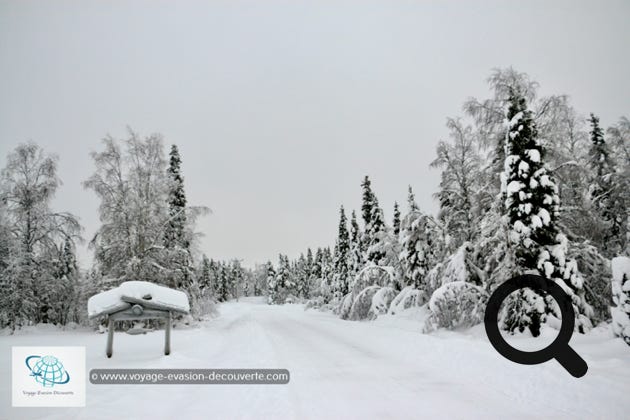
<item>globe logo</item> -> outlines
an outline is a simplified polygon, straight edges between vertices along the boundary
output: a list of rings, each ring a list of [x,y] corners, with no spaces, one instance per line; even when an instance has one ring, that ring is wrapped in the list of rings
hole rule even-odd
[[[37,355],[33,355],[26,358],[25,362],[30,372],[30,376],[33,376],[38,383],[45,387],[52,387],[55,385],[65,384],[69,382],[70,378],[68,372],[64,369],[63,365],[56,357],[48,355],[42,357]]]

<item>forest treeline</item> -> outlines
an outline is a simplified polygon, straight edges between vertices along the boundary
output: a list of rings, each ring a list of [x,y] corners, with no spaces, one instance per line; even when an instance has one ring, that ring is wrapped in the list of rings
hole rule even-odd
[[[83,272],[76,267],[75,248],[82,232],[73,214],[51,210],[50,202],[61,183],[56,173],[57,159],[33,143],[20,145],[8,155],[0,186],[0,326],[16,327],[41,322],[60,324],[85,322],[86,297],[127,280],[149,280],[188,292],[196,318],[210,310],[212,303],[246,295],[266,295],[270,304],[307,300],[307,306],[328,308],[344,319],[368,319],[426,305],[431,313],[424,328],[469,326],[482,321],[486,299],[499,284],[519,273],[538,273],[556,281],[571,297],[576,314],[576,328],[583,333],[599,322],[610,321],[613,300],[626,317],[612,320],[617,332],[630,325],[630,287],[612,287],[611,259],[629,254],[630,121],[625,116],[606,129],[595,114],[584,115],[574,109],[567,95],[539,96],[537,82],[510,68],[494,70],[489,79],[490,96],[465,100],[462,115],[447,119],[448,138],[438,143],[433,166],[442,176],[436,196],[440,211],[434,216],[420,209],[410,188],[404,204],[393,203],[393,220],[387,220],[368,175],[361,181],[362,205],[358,211],[339,208],[338,235],[332,247],[308,248],[299,256],[280,255],[278,260],[245,269],[238,260],[219,262],[196,251],[200,234],[195,228],[196,219],[210,211],[204,206],[191,206],[186,199],[181,157],[175,144],[166,156],[161,135],[143,137],[130,130],[126,140],[105,137],[100,151],[92,153],[95,171],[82,185],[99,197],[100,228],[88,243],[95,256],[92,268]],[[539,332],[542,324],[560,317],[556,302],[527,289],[511,296],[504,306],[500,322],[505,330]]]

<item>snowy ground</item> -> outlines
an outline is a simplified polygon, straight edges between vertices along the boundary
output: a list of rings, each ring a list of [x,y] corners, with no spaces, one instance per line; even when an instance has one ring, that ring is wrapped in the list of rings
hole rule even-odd
[[[554,361],[539,366],[520,366],[500,357],[487,341],[481,325],[464,332],[440,332],[428,335],[418,333],[419,324],[413,320],[385,317],[373,322],[352,322],[339,320],[332,315],[312,310],[304,311],[301,305],[268,306],[257,300],[251,299],[245,302],[222,304],[219,317],[194,329],[173,331],[171,356],[162,356],[163,335],[162,331],[141,336],[116,333],[113,359],[104,357],[105,336],[87,331],[21,333],[13,336],[0,335],[0,419],[45,418],[63,419],[138,418],[170,419],[177,418],[295,418],[545,418],[624,419],[630,412],[630,348],[619,339],[612,339],[609,328],[599,328],[585,336],[575,335],[570,345],[589,363],[589,372],[581,379],[574,379]],[[241,368],[287,368],[291,373],[291,382],[287,385],[88,385],[86,408],[10,408],[10,347],[15,345],[81,345],[87,347],[87,368]]]

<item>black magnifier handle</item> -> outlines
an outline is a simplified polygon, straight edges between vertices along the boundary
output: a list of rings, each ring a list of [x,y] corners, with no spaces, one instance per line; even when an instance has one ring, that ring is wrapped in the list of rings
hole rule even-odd
[[[587,372],[588,366],[584,359],[583,359],[568,345],[566,345],[555,356],[556,360],[573,376],[577,378],[584,376]]]

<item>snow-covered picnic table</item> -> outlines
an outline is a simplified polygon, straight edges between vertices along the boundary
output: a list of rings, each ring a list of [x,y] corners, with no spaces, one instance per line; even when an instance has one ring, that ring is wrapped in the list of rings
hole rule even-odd
[[[189,300],[185,293],[152,283],[143,281],[128,281],[113,289],[92,296],[88,301],[88,315],[90,319],[102,316],[108,316],[108,336],[106,352],[107,356],[111,357],[113,350],[114,321],[157,319],[166,319],[165,334],[165,355],[170,354],[170,340],[171,318],[172,313],[188,314],[190,310]]]

